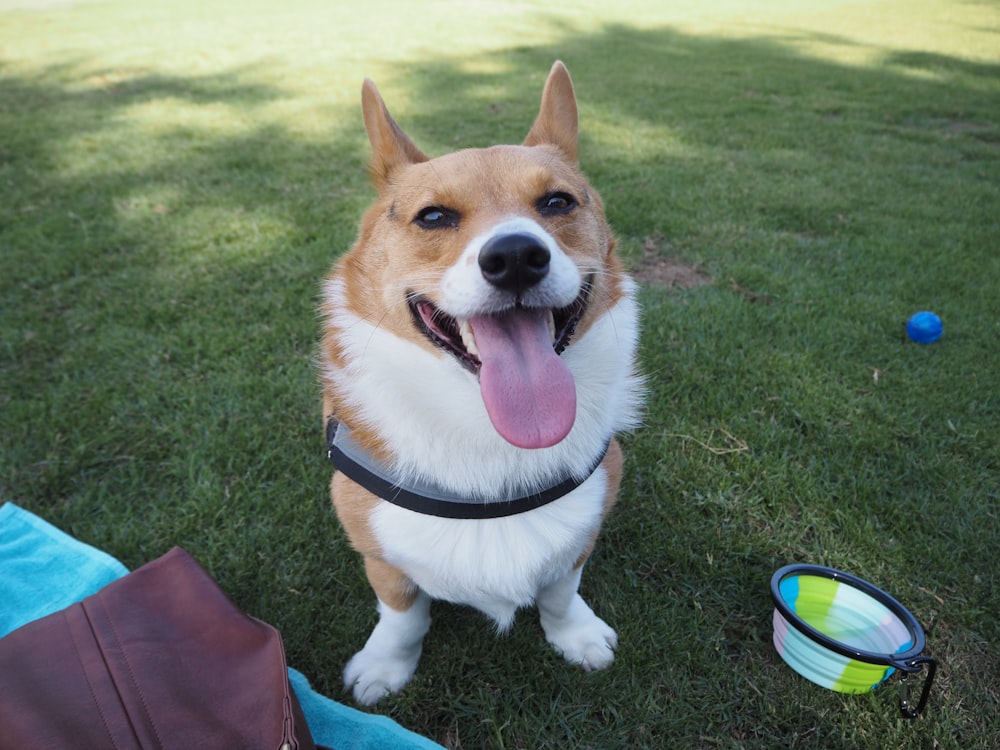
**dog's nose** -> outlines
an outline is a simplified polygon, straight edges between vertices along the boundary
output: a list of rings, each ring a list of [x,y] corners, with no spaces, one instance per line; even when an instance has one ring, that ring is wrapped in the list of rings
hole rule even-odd
[[[485,243],[480,252],[478,260],[482,275],[491,285],[507,291],[520,292],[540,282],[549,272],[550,252],[535,235],[527,233],[513,233],[494,237]]]

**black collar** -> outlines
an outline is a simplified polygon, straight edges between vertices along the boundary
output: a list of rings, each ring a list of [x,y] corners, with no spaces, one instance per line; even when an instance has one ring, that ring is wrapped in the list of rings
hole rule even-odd
[[[377,496],[395,505],[423,514],[455,519],[486,519],[510,516],[538,508],[564,496],[581,485],[601,464],[610,444],[610,439],[582,478],[571,476],[552,486],[542,488],[523,496],[508,496],[493,498],[459,496],[430,482],[418,481],[403,482],[394,472],[363,449],[352,438],[349,429],[332,418],[327,423],[326,433],[329,459],[340,472]]]

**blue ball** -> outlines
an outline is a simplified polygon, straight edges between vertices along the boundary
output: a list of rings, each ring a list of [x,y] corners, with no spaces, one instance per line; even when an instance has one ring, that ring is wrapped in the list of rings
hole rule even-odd
[[[933,343],[941,337],[943,329],[943,325],[939,316],[932,312],[922,311],[914,314],[906,323],[906,330],[909,337],[912,341],[923,344]]]

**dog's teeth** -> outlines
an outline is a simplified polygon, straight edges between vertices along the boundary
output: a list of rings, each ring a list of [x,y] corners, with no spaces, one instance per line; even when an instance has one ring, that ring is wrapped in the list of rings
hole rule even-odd
[[[556,337],[556,327],[553,312],[550,310],[547,315],[548,326],[550,331],[550,337],[553,343],[555,343]]]
[[[459,322],[459,329],[463,345],[470,354],[477,357],[480,355],[476,346],[474,334],[468,319],[464,319]]]

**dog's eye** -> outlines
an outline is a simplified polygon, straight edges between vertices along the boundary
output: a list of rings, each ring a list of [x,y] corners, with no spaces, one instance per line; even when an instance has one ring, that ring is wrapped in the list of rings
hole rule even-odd
[[[437,206],[430,206],[421,210],[415,217],[414,222],[422,228],[427,229],[452,228],[457,227],[459,223],[459,214],[452,210]]]
[[[567,214],[577,207],[577,200],[571,195],[564,192],[554,192],[545,195],[538,201],[537,208],[540,214],[544,216],[551,216]]]

